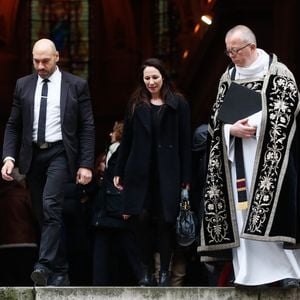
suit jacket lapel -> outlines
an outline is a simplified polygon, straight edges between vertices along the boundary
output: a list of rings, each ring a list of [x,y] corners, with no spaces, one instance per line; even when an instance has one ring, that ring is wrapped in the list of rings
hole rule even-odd
[[[27,98],[29,102],[29,107],[28,105],[29,111],[29,121],[31,125],[31,129],[33,128],[34,114],[34,104],[35,94],[37,82],[37,78],[38,78],[36,74],[33,74],[31,79],[28,85],[27,84],[28,92],[28,98]]]
[[[177,110],[178,106],[178,98],[177,100],[176,96],[167,95],[165,103],[166,104],[162,106],[159,119],[159,127],[161,127],[161,124],[166,115],[166,113],[170,107],[171,108],[174,110]]]
[[[60,101],[61,119],[61,123],[63,123],[65,110],[66,106],[67,99],[67,95],[69,86],[69,82],[65,79],[64,72],[62,72],[61,85],[61,97]]]

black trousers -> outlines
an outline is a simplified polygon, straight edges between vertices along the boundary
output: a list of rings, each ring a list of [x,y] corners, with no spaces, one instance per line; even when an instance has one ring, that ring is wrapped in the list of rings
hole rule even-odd
[[[41,236],[40,237],[39,257],[38,261],[35,265],[35,268],[44,268],[57,273],[66,273],[68,268],[62,226],[62,214],[64,195],[64,185],[68,178],[69,174],[67,159],[63,144],[61,143],[47,149],[42,149],[34,148],[32,163],[27,178],[31,194],[33,209],[39,224]]]
[[[93,285],[98,286],[117,286],[115,285],[125,286],[136,285],[141,278],[142,274],[140,255],[136,242],[136,238],[133,232],[129,229],[107,228],[96,228],[95,231],[93,265]]]
[[[137,217],[136,222],[136,233],[138,241],[140,246],[143,264],[151,269],[154,269],[154,264],[153,257],[155,252],[158,252],[160,255],[160,272],[168,272],[171,258],[175,243],[174,224],[165,222],[160,216],[152,216],[149,212],[145,211]]]

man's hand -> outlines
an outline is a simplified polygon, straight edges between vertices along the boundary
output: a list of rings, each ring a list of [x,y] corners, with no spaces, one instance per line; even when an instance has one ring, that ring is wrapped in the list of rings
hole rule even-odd
[[[12,160],[8,159],[9,160],[6,160],[1,170],[2,178],[7,181],[11,181],[15,179],[11,176],[14,166],[14,162]]]
[[[250,138],[256,135],[256,127],[250,126],[248,123],[248,118],[246,118],[238,121],[231,126],[230,130],[230,134],[233,136],[241,138]]]
[[[92,179],[92,171],[90,169],[81,167],[81,168],[78,169],[76,179],[76,183],[79,184],[85,185],[89,183]]]

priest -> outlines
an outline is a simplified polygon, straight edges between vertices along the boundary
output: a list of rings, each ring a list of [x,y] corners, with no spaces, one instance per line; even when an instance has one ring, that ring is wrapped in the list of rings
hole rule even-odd
[[[225,38],[226,52],[232,62],[221,78],[208,129],[209,149],[206,184],[204,190],[202,215],[201,238],[199,250],[203,262],[232,259],[235,285],[254,286],[277,283],[285,287],[298,287],[300,276],[300,235],[300,209],[299,194],[300,190],[299,115],[299,92],[293,75],[287,67],[278,61],[276,55],[267,53],[256,46],[256,38],[251,29],[243,25],[237,25],[228,31]],[[259,94],[261,103],[254,111],[247,112],[247,105],[242,104],[252,99],[243,95],[243,91],[238,93],[238,110],[241,118],[231,119],[234,108],[228,104],[228,95],[234,84],[238,84]],[[224,120],[224,113],[229,119]]]

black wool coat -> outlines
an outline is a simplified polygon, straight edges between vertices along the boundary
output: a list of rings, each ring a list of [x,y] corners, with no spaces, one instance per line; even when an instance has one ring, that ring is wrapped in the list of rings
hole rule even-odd
[[[115,188],[113,182],[114,170],[116,162],[118,155],[119,147],[112,155],[108,161],[108,163],[104,172],[103,180],[99,187],[94,199],[93,205],[92,218],[92,225],[97,227],[106,228],[113,228],[124,229],[127,225],[122,217],[123,209],[123,203],[122,192]]]
[[[154,150],[156,151],[157,159],[158,180],[160,188],[160,196],[162,203],[164,220],[168,222],[175,222],[179,209],[181,184],[190,182],[191,162],[190,110],[189,105],[181,95],[170,95],[166,100],[165,104],[162,108],[161,113],[160,123],[158,127],[158,140]],[[151,180],[150,176],[150,172],[152,144],[151,107],[146,103],[142,103],[137,105],[132,116],[130,106],[125,118],[124,130],[120,147],[118,159],[115,171],[115,176],[120,176],[124,186],[123,194],[124,202],[124,214],[137,215],[141,213],[147,197],[149,184]]]

